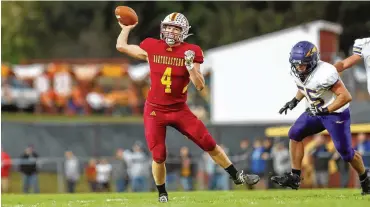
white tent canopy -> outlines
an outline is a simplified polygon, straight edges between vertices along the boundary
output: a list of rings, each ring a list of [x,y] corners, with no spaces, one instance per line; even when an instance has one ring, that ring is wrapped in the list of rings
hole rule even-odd
[[[294,44],[303,40],[312,41],[320,50],[320,31],[325,30],[339,35],[343,29],[338,25],[322,21],[316,21],[254,38],[213,49],[207,51],[207,57],[212,63],[213,76],[212,77],[212,103],[211,120],[215,123],[267,123],[292,122],[300,115],[305,108],[305,105],[301,103],[295,110],[289,111],[287,115],[280,115],[278,112],[281,107],[295,96],[297,89],[294,82],[290,76],[289,52]]]

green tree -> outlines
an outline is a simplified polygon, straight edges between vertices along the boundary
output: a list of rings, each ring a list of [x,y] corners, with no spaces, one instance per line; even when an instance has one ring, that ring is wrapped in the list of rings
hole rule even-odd
[[[147,37],[159,37],[160,23],[165,16],[172,12],[181,12],[187,16],[192,26],[191,31],[194,35],[189,37],[188,41],[199,44],[204,50],[276,31],[300,24],[320,19],[340,23],[344,28],[340,41],[341,50],[346,51],[352,45],[355,38],[369,36],[370,22],[368,15],[370,8],[370,2],[194,2],[190,1],[174,2],[108,2],[3,2],[2,7],[2,61],[17,62],[22,59],[29,58],[64,58],[83,57],[87,58],[110,57],[122,57],[123,55],[115,50],[116,39],[120,31],[114,12],[117,5],[126,5],[132,7],[139,16],[139,24],[130,35],[129,42],[137,44]]]
[[[38,9],[38,2],[2,2],[1,11],[2,9],[1,21],[2,35],[1,33],[2,49],[2,61],[13,63],[18,62],[24,59],[32,57],[33,55],[37,55],[39,51],[37,49],[38,44],[40,35],[42,36],[45,32],[47,28],[43,21],[43,16],[42,11]]]

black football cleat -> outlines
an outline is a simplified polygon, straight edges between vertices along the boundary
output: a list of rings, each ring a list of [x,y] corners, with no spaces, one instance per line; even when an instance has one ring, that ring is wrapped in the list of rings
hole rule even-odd
[[[162,203],[167,203],[168,201],[168,194],[167,193],[163,193],[159,195],[159,202]]]
[[[368,176],[362,181],[361,180],[361,185],[362,191],[361,195],[370,195],[370,170],[367,169],[366,172]]]
[[[287,173],[289,172],[283,174],[285,175],[282,176],[272,176],[271,179],[274,182],[283,187],[289,187],[296,190],[300,187],[300,183],[301,179],[298,175],[291,173]]]
[[[233,179],[233,180],[236,185],[244,185],[242,184],[254,185],[260,181],[260,177],[258,175],[250,174],[244,174],[243,170],[241,170],[237,172],[237,179]]]

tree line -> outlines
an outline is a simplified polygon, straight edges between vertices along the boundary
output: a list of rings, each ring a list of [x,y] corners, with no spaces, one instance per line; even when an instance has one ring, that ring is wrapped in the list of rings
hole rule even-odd
[[[74,2],[70,1],[64,2],[25,1],[21,2],[7,1],[2,3],[2,19],[1,23],[2,57],[3,62],[17,63],[23,60],[37,58],[99,58],[122,57],[115,49],[116,39],[120,31],[113,11],[119,5],[126,5],[132,7],[137,13],[139,17],[139,24],[131,33],[129,42],[138,43],[146,37],[159,37],[159,26],[162,19],[171,12],[180,12],[186,15],[192,27],[190,32],[195,34],[190,36],[188,40],[201,46],[204,50],[272,32],[300,24],[320,19],[340,23],[344,29],[340,39],[340,50],[347,52],[353,43],[354,39],[359,37],[370,36],[370,20],[369,16],[370,2],[266,2],[211,2],[207,1],[201,2],[187,1],[129,2]]]

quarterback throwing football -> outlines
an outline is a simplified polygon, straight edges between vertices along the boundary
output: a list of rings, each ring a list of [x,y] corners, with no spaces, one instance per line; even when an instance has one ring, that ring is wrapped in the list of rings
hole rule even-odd
[[[203,150],[209,153],[213,160],[229,173],[235,184],[239,185],[244,184],[254,185],[260,180],[259,176],[245,174],[242,170],[238,171],[233,165],[221,147],[217,145],[205,126],[190,110],[186,103],[188,86],[190,79],[198,90],[202,90],[205,84],[204,78],[200,71],[200,66],[203,62],[203,53],[200,47],[196,45],[183,42],[189,35],[188,33],[190,28],[187,18],[181,13],[171,13],[161,22],[160,39],[148,38],[144,39],[140,44],[140,46],[127,44],[129,32],[137,25],[127,26],[120,24],[122,30],[117,40],[117,50],[138,59],[148,61],[150,68],[150,75],[151,85],[145,105],[144,112],[144,120],[145,134],[148,147],[151,152],[153,160],[152,165],[152,172],[159,194],[159,202],[168,202],[168,194],[165,187],[166,170],[165,166],[166,154],[165,138],[166,134],[166,127],[171,126],[186,136],[196,144]]]

